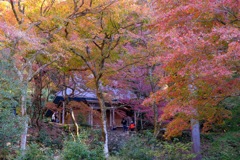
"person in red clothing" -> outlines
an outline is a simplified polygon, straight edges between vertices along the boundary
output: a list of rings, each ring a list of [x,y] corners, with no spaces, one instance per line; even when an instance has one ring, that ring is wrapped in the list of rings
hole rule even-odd
[[[133,122],[132,120],[129,126],[129,130],[134,131],[135,129],[135,124]]]

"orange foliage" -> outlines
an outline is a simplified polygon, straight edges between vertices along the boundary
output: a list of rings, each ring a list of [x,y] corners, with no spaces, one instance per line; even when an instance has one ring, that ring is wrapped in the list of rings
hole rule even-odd
[[[155,2],[155,16],[156,20],[153,25],[157,31],[156,37],[156,41],[161,45],[158,56],[153,61],[161,63],[166,73],[164,77],[160,79],[159,86],[167,85],[168,87],[164,90],[159,90],[151,97],[157,100],[165,99],[168,103],[164,109],[164,113],[162,119],[168,119],[175,118],[170,122],[166,137],[170,137],[178,134],[177,130],[181,130],[186,127],[177,124],[184,120],[179,118],[179,113],[184,114],[189,117],[185,123],[189,123],[189,118],[194,118],[205,122],[203,130],[207,131],[215,124],[221,125],[225,119],[231,117],[230,112],[222,108],[219,108],[219,104],[227,97],[239,95],[240,88],[239,67],[240,50],[239,35],[239,23],[238,18],[240,14],[239,9],[239,1],[234,0],[220,1],[215,0],[209,1],[205,0],[201,1],[196,0],[174,1],[159,0]],[[176,126],[175,130],[172,126]]]
[[[166,131],[164,137],[167,139],[171,139],[173,137],[180,136],[182,135],[182,131],[185,130],[189,129],[190,127],[189,123],[185,122],[187,121],[181,118],[177,118],[172,121],[171,122],[169,125],[167,125]]]
[[[83,102],[72,101],[67,105],[67,109],[68,108],[70,109],[71,107],[74,111],[75,109],[78,110],[83,114],[81,115],[87,116],[88,116],[88,115],[91,111],[93,114],[94,115],[98,117],[100,117],[100,113],[98,111],[94,110],[86,104]]]
[[[59,111],[60,113],[61,109],[56,107],[58,106],[52,102],[47,102],[46,104],[46,108],[54,112]]]

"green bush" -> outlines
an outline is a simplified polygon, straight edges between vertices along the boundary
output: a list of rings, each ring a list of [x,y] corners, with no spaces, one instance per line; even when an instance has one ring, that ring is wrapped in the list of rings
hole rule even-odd
[[[53,139],[46,131],[47,130],[42,129],[41,131],[40,129],[39,135],[36,140],[37,142],[42,144],[43,145],[45,146],[43,147],[50,147],[54,149],[62,149],[63,145],[63,141],[62,138],[63,138],[60,134],[57,138]]]
[[[83,144],[81,141],[77,140],[78,141],[67,141],[64,143],[63,156],[62,156],[64,160],[73,160],[86,159],[90,159],[90,151],[88,149],[87,145]]]
[[[9,157],[10,153],[12,154],[16,152],[17,147],[17,143],[20,139],[20,134],[22,133],[23,125],[22,127],[23,118],[20,117],[15,115],[15,111],[14,111],[19,104],[18,103],[18,99],[21,92],[21,85],[19,82],[14,69],[11,54],[2,50],[1,49],[0,54],[0,108],[0,159],[5,159]]]
[[[212,143],[211,141],[208,148],[205,152],[204,150],[204,155],[203,159],[206,160],[231,160],[235,159],[235,160],[239,159],[240,155],[240,133],[236,132],[231,132],[222,134],[218,135],[214,135],[213,133],[212,137],[215,139]]]
[[[0,152],[0,159],[3,159],[7,157],[10,153],[15,151],[17,149],[16,145],[20,139],[20,136],[22,132],[23,128],[22,124],[23,118],[16,116],[11,112],[13,111],[7,110],[6,109],[1,111],[0,112]]]
[[[240,120],[239,116],[240,112],[240,96],[236,97],[232,97],[228,98],[224,101],[222,105],[227,109],[231,111],[232,113],[232,118],[225,121],[225,127],[227,131],[238,131],[240,130],[239,123],[240,125]]]
[[[149,154],[151,150],[151,148],[147,146],[146,142],[142,141],[142,139],[140,137],[136,136],[137,137],[133,137],[125,144],[124,144],[122,149],[120,150],[119,155],[122,159],[126,159],[139,160],[139,159],[144,160],[151,160],[153,157],[153,155]]]
[[[77,137],[76,140],[67,140],[65,141],[63,150],[62,155],[61,155],[64,160],[78,160],[82,159],[87,160],[102,160],[106,159],[104,157],[102,144],[99,140],[98,142],[98,135],[94,134],[95,135],[89,135],[91,134],[87,131],[82,131],[78,139]]]
[[[19,154],[21,155],[16,158],[18,160],[52,160],[53,158],[53,153],[50,149],[46,148],[41,148],[38,144],[34,143],[30,145],[25,152],[26,153]]]
[[[37,139],[37,142],[39,142],[46,146],[47,147],[51,146],[52,142],[50,135],[44,130],[42,128],[39,133],[39,135]]]
[[[174,142],[161,142],[156,139],[151,132],[146,132],[140,135],[135,135],[130,138],[123,146],[119,153],[118,157],[114,157],[115,159],[120,158],[118,159],[131,160],[140,160],[138,159],[145,160],[159,159],[166,160],[177,160],[175,159],[184,160],[189,160],[193,158],[194,156],[191,152],[191,144],[189,143],[185,144],[174,140]]]
[[[221,106],[231,111],[232,113],[232,118],[230,119],[225,120],[225,123],[224,123],[222,132],[214,133],[203,134],[202,139],[206,143],[203,143],[203,159],[206,160],[231,160],[233,159],[238,160],[240,156],[240,136],[239,132],[240,128],[239,126],[240,122],[239,113],[240,115],[240,96],[236,97],[230,97],[221,102]]]
[[[153,154],[157,159],[170,160],[177,160],[175,159],[184,160],[190,160],[194,158],[195,156],[195,155],[191,153],[191,143],[183,143],[176,141],[170,143],[168,142],[163,142],[161,145],[160,149],[153,152]]]

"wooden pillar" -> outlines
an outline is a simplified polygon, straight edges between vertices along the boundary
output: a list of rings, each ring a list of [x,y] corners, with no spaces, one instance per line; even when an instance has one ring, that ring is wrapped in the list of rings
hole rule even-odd
[[[114,127],[116,127],[115,118],[115,109],[113,109],[113,123]]]
[[[91,105],[90,104],[91,110],[89,114],[89,118],[88,116],[89,120],[89,124],[92,128],[93,126],[93,106]]]
[[[88,125],[91,125],[91,110],[88,114]]]
[[[134,121],[136,127],[137,125],[137,120],[136,111],[134,109]]]
[[[110,117],[110,123],[109,121],[110,128],[113,128],[113,119],[112,112],[112,108],[109,109],[110,115],[109,119]]]
[[[143,116],[141,112],[140,115],[141,113],[141,130],[143,130],[143,123],[142,116]]]
[[[62,124],[66,123],[65,122],[65,112],[66,102],[64,100],[63,104],[62,115]],[[59,119],[60,121],[60,118]]]

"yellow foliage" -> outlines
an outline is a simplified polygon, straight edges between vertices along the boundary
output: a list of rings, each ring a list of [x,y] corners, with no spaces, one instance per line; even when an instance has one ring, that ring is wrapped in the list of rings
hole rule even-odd
[[[222,125],[224,124],[224,120],[226,119],[230,119],[232,114],[231,112],[223,108],[215,108],[213,112],[211,113],[213,114],[208,115],[207,119],[206,117],[206,122],[205,122],[203,127],[202,130],[204,132],[206,132],[212,129],[213,127],[213,125]]]

